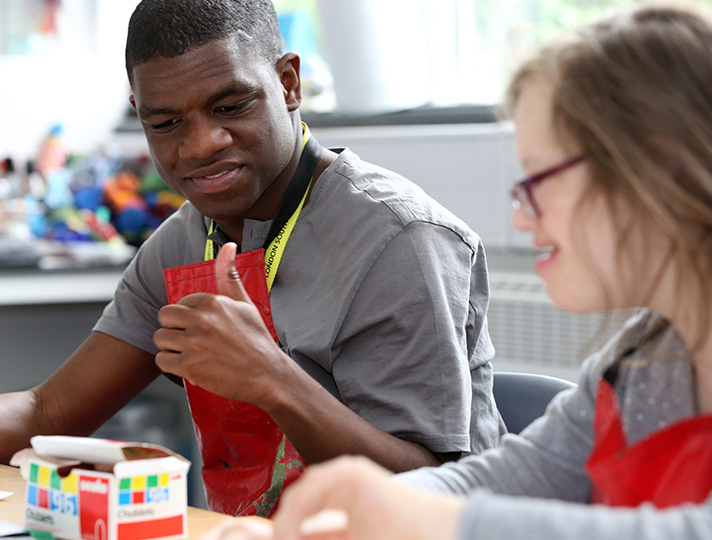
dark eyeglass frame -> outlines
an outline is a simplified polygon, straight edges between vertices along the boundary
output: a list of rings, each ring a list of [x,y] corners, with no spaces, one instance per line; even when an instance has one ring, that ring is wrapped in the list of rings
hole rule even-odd
[[[521,208],[530,218],[535,219],[540,217],[541,213],[540,209],[533,195],[533,187],[544,180],[562,172],[580,163],[585,160],[585,155],[579,155],[551,167],[513,184],[511,190],[512,202],[515,209]]]

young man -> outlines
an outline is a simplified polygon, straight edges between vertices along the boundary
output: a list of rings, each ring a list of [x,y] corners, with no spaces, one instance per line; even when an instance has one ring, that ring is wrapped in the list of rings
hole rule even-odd
[[[154,163],[165,183],[189,201],[151,236],[130,265],[93,333],[48,381],[26,392],[0,396],[0,457],[6,459],[37,433],[90,434],[163,371],[184,379],[203,459],[207,499],[211,509],[234,514],[269,514],[283,488],[305,465],[345,454],[363,454],[396,472],[433,464],[494,445],[499,437],[498,416],[491,393],[491,347],[486,324],[488,286],[484,254],[478,237],[414,185],[395,174],[366,163],[347,150],[323,150],[300,122],[299,56],[283,54],[276,14],[270,0],[144,0],[136,9],[129,25],[126,56],[132,103],[143,126]],[[217,289],[194,284],[199,272],[217,279]],[[185,267],[215,257],[218,263]],[[165,279],[163,270],[181,267]],[[233,264],[237,249],[240,279]]]

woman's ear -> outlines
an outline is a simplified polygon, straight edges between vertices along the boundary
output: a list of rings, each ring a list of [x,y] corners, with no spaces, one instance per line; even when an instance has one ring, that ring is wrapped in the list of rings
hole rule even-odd
[[[277,62],[277,72],[280,79],[283,90],[285,101],[290,112],[298,109],[302,101],[302,96],[300,74],[300,59],[297,53],[292,52],[288,52]]]

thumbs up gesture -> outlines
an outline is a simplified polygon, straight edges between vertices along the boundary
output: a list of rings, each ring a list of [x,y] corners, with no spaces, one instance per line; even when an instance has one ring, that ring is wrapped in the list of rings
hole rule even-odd
[[[253,304],[246,291],[235,267],[235,260],[237,245],[231,242],[226,244],[221,248],[215,261],[215,270],[219,293],[234,300]]]
[[[199,293],[188,295],[175,304],[165,306],[159,311],[158,318],[162,327],[154,335],[154,342],[161,350],[156,356],[156,363],[160,369],[184,378],[192,383],[221,396],[260,405],[273,387],[280,370],[291,361],[274,341],[258,310],[249,297],[235,267],[236,244],[227,242],[220,250],[214,264],[219,294]]]

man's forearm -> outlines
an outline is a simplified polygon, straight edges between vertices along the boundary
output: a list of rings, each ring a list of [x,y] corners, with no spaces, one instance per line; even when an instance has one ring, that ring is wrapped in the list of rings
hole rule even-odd
[[[42,426],[38,426],[37,399],[33,389],[28,391],[0,394],[0,462],[7,465],[14,453],[30,445],[30,437]]]
[[[418,443],[400,439],[378,428],[356,414],[337,399],[297,365],[292,363],[289,371],[280,380],[289,381],[281,386],[283,390],[277,390],[267,399],[258,405],[274,419],[307,463],[317,463],[343,455],[360,455],[365,456],[394,472],[400,472],[426,466],[436,466],[441,464],[441,460],[427,448]]]

